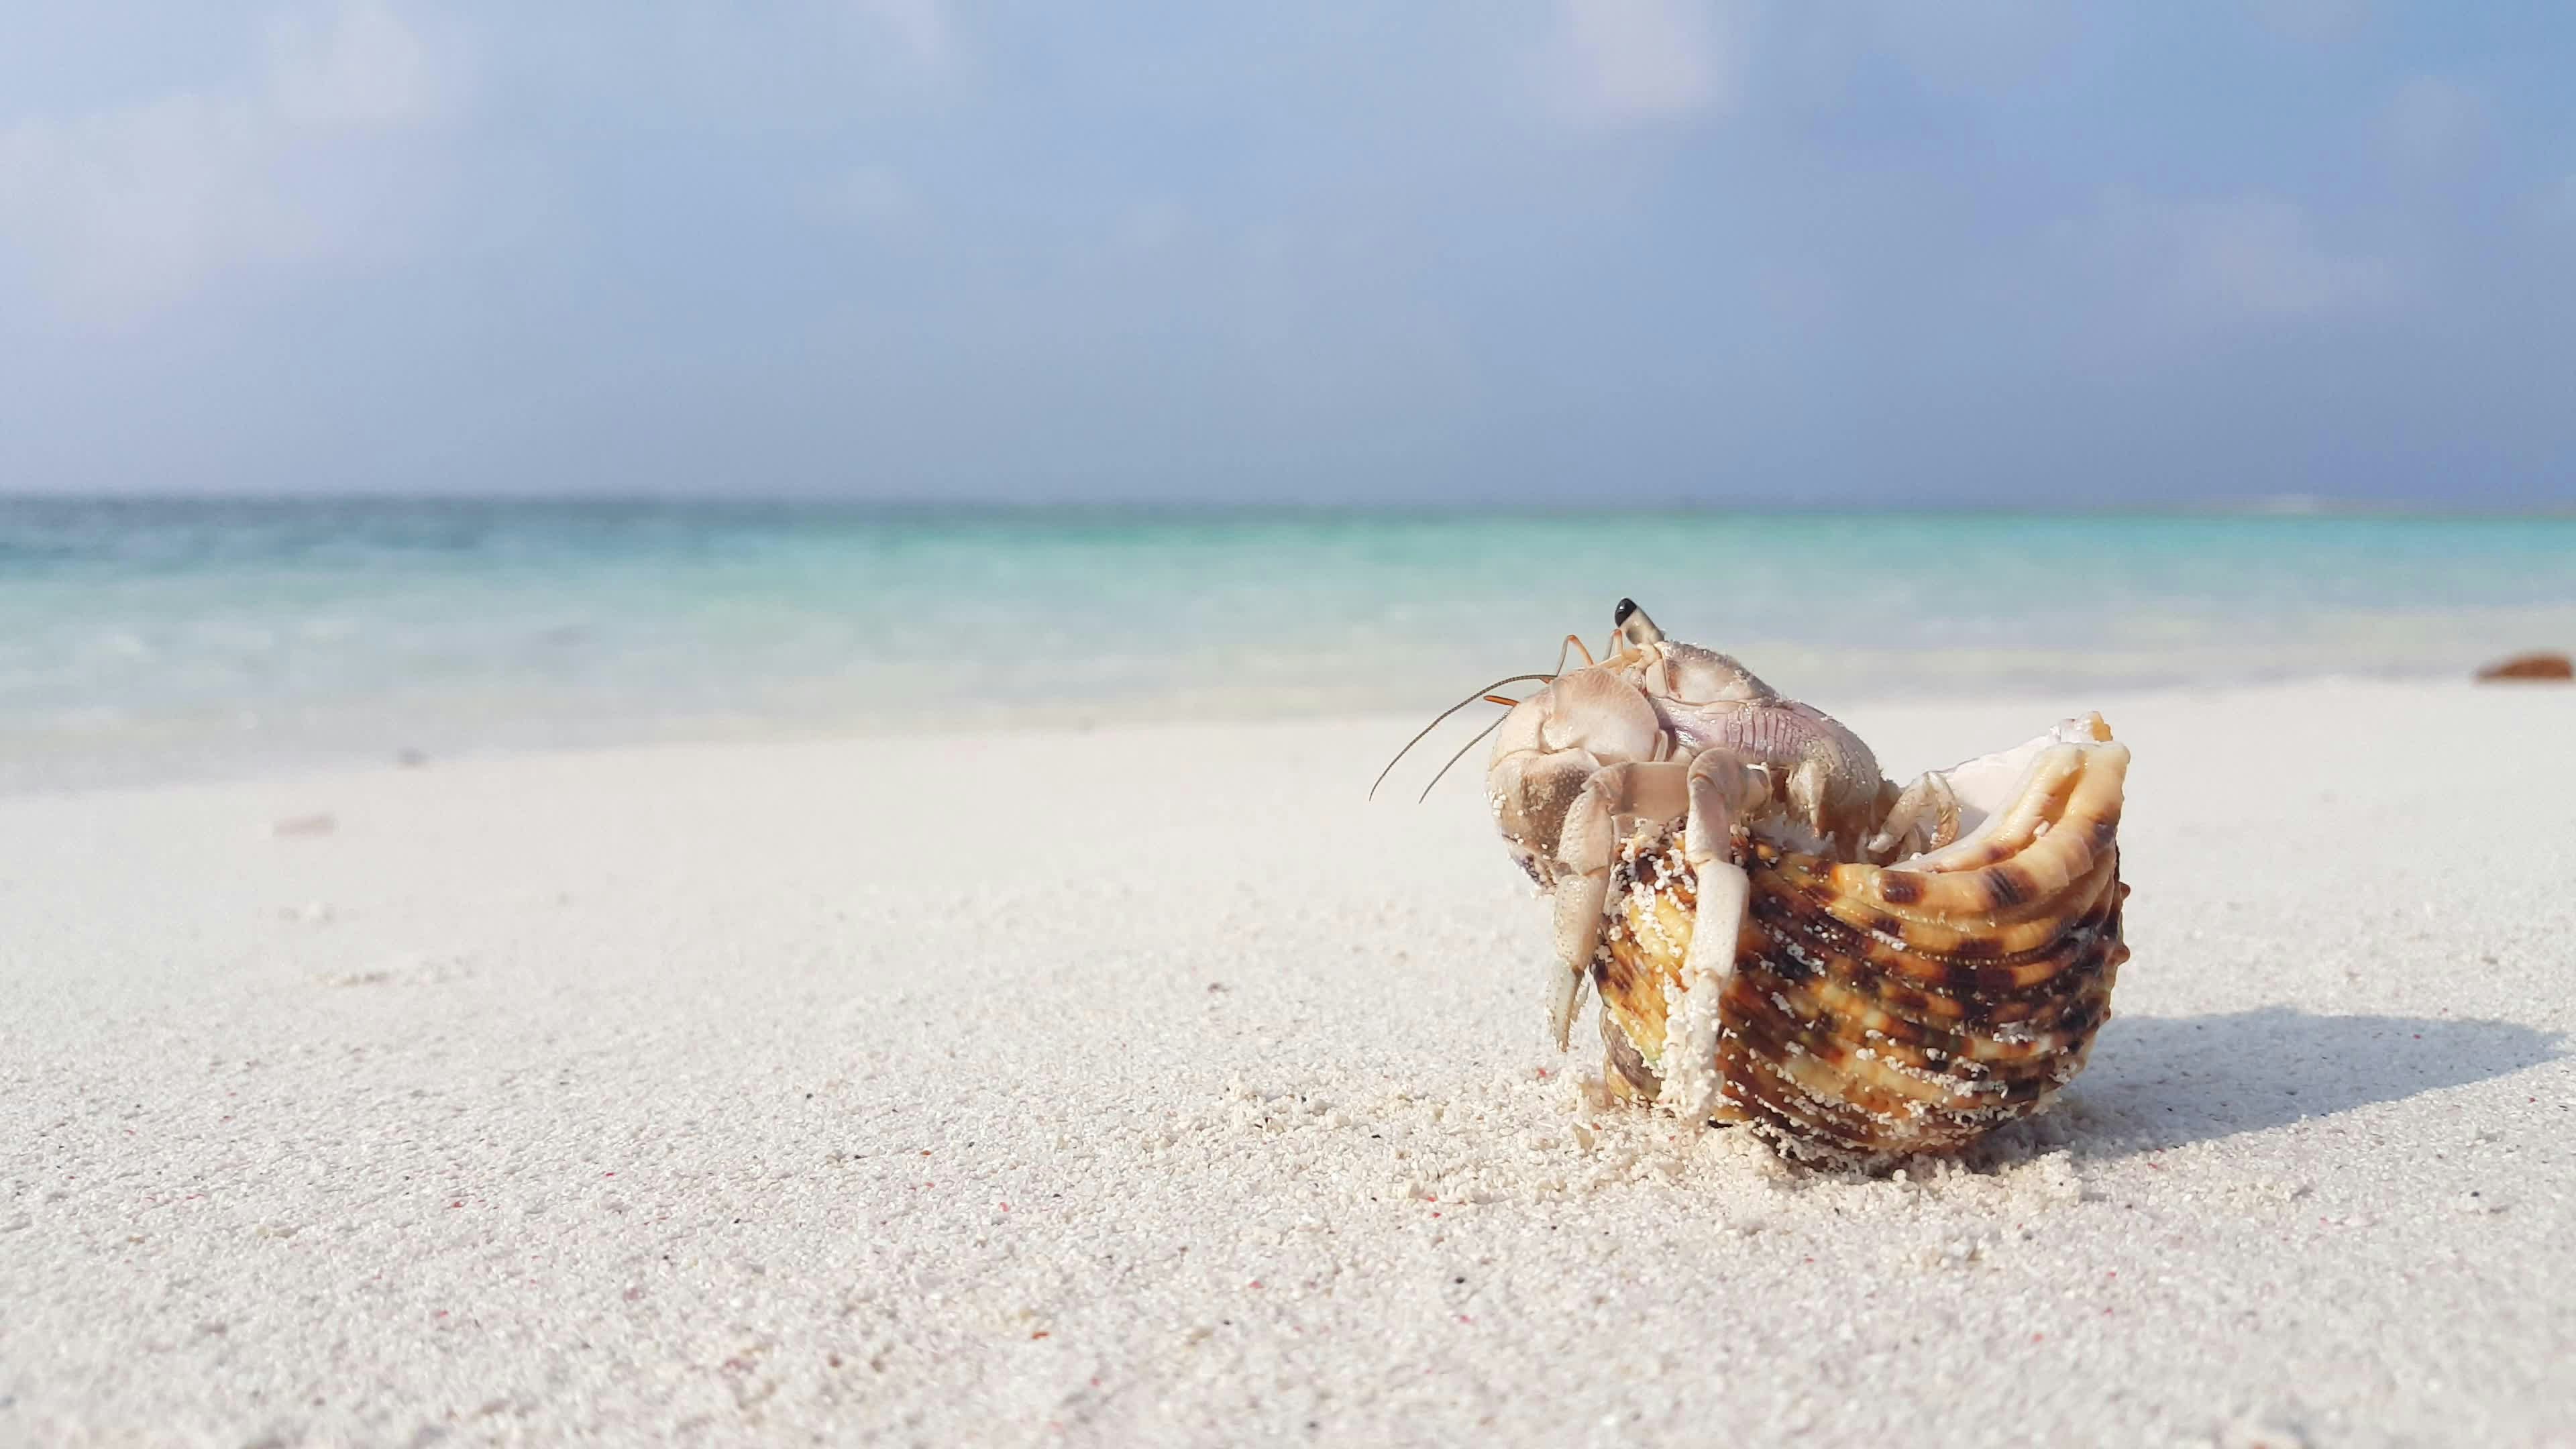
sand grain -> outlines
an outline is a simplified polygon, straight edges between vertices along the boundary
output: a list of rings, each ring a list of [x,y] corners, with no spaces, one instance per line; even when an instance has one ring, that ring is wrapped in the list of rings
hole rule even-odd
[[[2089,1072],[2063,1107],[1974,1158],[1871,1181],[1792,1171],[1745,1138],[1589,1104],[1580,1080],[1598,1061],[1543,1049],[1543,914],[1488,836],[1471,783],[1449,782],[1422,808],[1359,800],[1399,722],[634,750],[0,803],[0,1359],[0,1442],[857,1441],[1700,1443],[2562,1444],[2576,1418],[2576,1089],[2569,831],[2576,696],[2316,684],[2191,696],[1847,711],[1900,773],[1995,747],[2096,703],[2138,751],[2124,842],[2134,954]],[[329,815],[332,833],[270,835],[271,821]]]

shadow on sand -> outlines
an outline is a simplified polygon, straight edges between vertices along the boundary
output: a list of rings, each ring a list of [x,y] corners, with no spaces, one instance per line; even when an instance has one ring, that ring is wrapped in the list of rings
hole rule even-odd
[[[2098,1038],[2086,1072],[2070,1093],[2076,1121],[2066,1144],[2085,1157],[2120,1157],[2233,1136],[2504,1076],[2558,1058],[2563,1036],[2504,1021],[2361,1015],[2322,1015],[2276,1006],[2241,1012],[2177,1018],[2115,1016]]]

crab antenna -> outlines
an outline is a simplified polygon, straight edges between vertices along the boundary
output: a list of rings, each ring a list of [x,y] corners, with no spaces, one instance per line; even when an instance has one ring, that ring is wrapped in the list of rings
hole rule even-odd
[[[1395,766],[1416,745],[1441,723],[1459,710],[1480,702],[1488,691],[1508,683],[1532,681],[1551,681],[1555,675],[1533,673],[1499,679],[1479,689],[1454,705],[1443,711],[1427,724],[1390,760],[1370,788],[1368,797],[1373,799],[1376,790]]]
[[[1417,797],[1417,804],[1422,803],[1446,772],[1479,743],[1496,731],[1508,717],[1508,714],[1495,720],[1458,750],[1435,774]],[[1516,706],[1520,701],[1508,701]]]

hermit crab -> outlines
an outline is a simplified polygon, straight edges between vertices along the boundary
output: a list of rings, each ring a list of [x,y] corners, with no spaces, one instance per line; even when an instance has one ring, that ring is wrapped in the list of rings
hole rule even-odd
[[[1477,696],[1504,705],[1487,774],[1488,799],[1510,856],[1553,901],[1554,949],[1547,971],[1550,1024],[1563,1050],[1587,980],[1600,994],[1607,1089],[1696,1121],[1746,1122],[1793,1158],[1855,1165],[1962,1147],[2001,1123],[2038,1111],[2081,1069],[2123,960],[2117,834],[2128,755],[2097,714],[2064,722],[2022,745],[1894,787],[1860,738],[1819,710],[1780,695],[1727,655],[1668,639],[1632,601],[1620,601],[1606,658],[1541,676],[1529,697]]]

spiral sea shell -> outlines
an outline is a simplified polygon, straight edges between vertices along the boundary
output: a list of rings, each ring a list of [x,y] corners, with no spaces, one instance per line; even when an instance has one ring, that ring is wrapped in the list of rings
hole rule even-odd
[[[1656,1098],[1676,1072],[1696,1073],[1714,1119],[1747,1122],[1791,1157],[1850,1165],[1957,1149],[2003,1123],[2038,1111],[2082,1069],[2124,959],[2116,834],[2129,755],[2096,716],[2069,722],[2021,747],[1952,770],[1967,834],[1951,846],[1886,867],[1834,862],[1751,835],[1738,846],[1752,886],[1731,976],[1698,989],[1718,992],[1713,1033],[1677,1027],[1671,1035],[1700,1045],[1689,1060],[1667,1061],[1667,1026],[1693,1014],[1681,979],[1697,903],[1677,827],[1648,827],[1625,842],[1612,879],[1613,902],[1593,966],[1613,1091]]]

